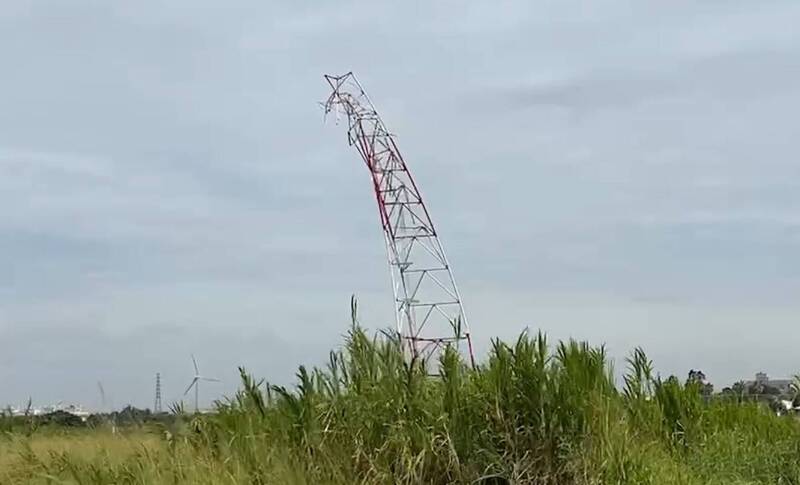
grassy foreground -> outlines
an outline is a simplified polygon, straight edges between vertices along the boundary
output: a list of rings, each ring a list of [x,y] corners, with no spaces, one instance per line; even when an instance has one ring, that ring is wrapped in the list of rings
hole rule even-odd
[[[550,347],[542,335],[522,335],[513,345],[495,341],[486,362],[472,371],[455,351],[444,352],[439,360],[440,377],[430,378],[419,363],[405,363],[398,339],[387,335],[372,338],[353,326],[341,351],[331,353],[327,369],[298,370],[296,388],[288,389],[257,383],[242,370],[242,390],[210,416],[184,416],[168,428],[128,429],[113,435],[103,427],[85,430],[38,430],[31,434],[7,429],[0,440],[0,483],[65,484],[353,484],[483,483],[497,484],[800,484],[800,426],[795,418],[775,416],[761,404],[739,402],[736,398],[704,400],[697,385],[656,377],[646,356],[638,349],[629,358],[623,384],[617,389],[604,349],[570,341]]]

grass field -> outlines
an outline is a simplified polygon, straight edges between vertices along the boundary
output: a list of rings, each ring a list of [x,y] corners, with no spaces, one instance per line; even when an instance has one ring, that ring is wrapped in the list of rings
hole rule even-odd
[[[704,400],[698,385],[673,378],[659,379],[644,353],[637,349],[628,360],[623,384],[616,386],[604,350],[572,341],[550,346],[542,335],[523,335],[512,344],[495,342],[486,361],[472,371],[456,352],[445,352],[438,361],[439,377],[430,378],[421,362],[407,363],[395,337],[372,338],[353,326],[341,351],[332,352],[326,369],[298,370],[296,387],[287,389],[256,382],[242,370],[242,390],[211,415],[180,417],[175,424],[126,428],[113,435],[108,428],[66,430],[50,427],[32,432],[8,428],[0,439],[0,483],[125,484],[352,484],[482,483],[487,484],[800,484],[800,426],[795,418],[774,416],[765,406],[735,398]]]
[[[70,474],[69,462],[77,465],[90,464],[112,468],[119,467],[139,454],[156,453],[166,450],[163,440],[153,433],[138,429],[112,434],[110,429],[76,429],[74,430],[44,430],[28,436],[24,434],[6,434],[5,438],[0,440],[0,483],[82,483],[78,480],[72,482],[65,480]],[[48,475],[55,477],[61,476],[61,481],[55,479],[48,481]]]

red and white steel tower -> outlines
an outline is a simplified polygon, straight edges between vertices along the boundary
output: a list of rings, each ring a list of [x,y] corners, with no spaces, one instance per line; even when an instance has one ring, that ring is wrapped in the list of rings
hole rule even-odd
[[[370,173],[386,244],[394,294],[397,331],[412,356],[428,358],[449,345],[459,346],[462,341],[466,341],[468,354],[474,367],[474,359],[470,331],[459,293],[449,264],[425,203],[392,135],[388,131],[369,98],[353,73],[338,76],[324,76],[333,91],[325,103],[325,112],[344,113],[348,121],[348,141],[359,153]]]

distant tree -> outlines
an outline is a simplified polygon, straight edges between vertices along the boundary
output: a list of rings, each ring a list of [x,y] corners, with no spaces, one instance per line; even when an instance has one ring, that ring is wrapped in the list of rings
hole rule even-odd
[[[742,396],[747,393],[747,389],[745,384],[744,381],[738,381],[733,384],[731,388],[734,394],[738,396]]]
[[[111,423],[110,414],[104,413],[96,413],[90,415],[87,419],[86,424],[91,427],[97,427]]]
[[[51,424],[60,426],[75,427],[85,426],[84,421],[79,417],[71,413],[62,410],[58,410],[53,412],[43,415],[40,420],[43,424]]]
[[[695,370],[693,369],[689,371],[688,377],[686,382],[686,386],[693,386],[697,387],[700,392],[704,396],[710,396],[713,392],[713,385],[707,382],[706,375],[700,370]]]
[[[115,417],[118,424],[123,425],[140,425],[150,420],[152,414],[149,409],[140,409],[130,405],[117,412]]]
[[[171,412],[154,413],[148,409],[141,409],[130,405],[118,411],[114,411],[109,413],[99,413],[90,415],[87,420],[87,424],[92,427],[107,426],[120,427],[135,426],[140,426],[149,423],[160,423],[166,425],[170,425],[176,421],[176,415]]]
[[[695,370],[693,369],[689,371],[687,382],[701,383],[705,383],[706,379],[706,375],[700,370]]]

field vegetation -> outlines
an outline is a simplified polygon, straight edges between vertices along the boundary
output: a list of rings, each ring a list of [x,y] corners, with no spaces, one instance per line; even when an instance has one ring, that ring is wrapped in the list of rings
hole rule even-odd
[[[734,393],[713,400],[703,395],[701,382],[658,377],[644,352],[637,348],[628,358],[622,382],[616,383],[605,349],[574,341],[549,344],[544,335],[524,333],[513,343],[494,342],[485,361],[472,370],[456,351],[444,351],[436,362],[406,361],[399,340],[389,333],[371,337],[354,324],[341,350],[331,352],[326,368],[298,370],[294,388],[275,387],[254,379],[241,369],[242,389],[228,400],[218,403],[214,414],[194,415],[179,412],[176,419],[122,427],[113,433],[109,424],[101,421],[85,429],[51,425],[32,428],[29,422],[5,418],[0,425],[0,483],[63,484],[509,484],[800,484],[800,426],[794,416],[778,416],[762,403],[749,402]],[[439,369],[436,378],[428,375],[432,368]]]

